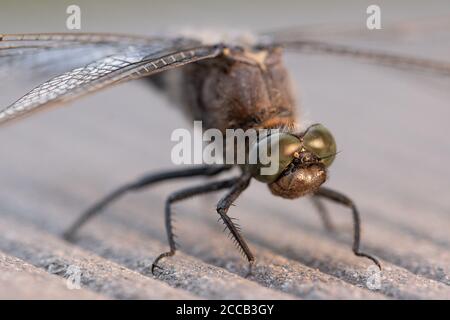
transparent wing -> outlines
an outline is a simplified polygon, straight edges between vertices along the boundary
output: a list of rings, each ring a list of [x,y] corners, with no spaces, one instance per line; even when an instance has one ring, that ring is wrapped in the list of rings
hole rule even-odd
[[[450,76],[450,62],[436,60],[403,55],[368,49],[362,49],[351,46],[337,44],[318,41],[306,40],[294,41],[274,42],[273,44],[300,52],[313,53],[318,53],[342,56],[354,58],[361,60],[399,68],[408,68],[408,70],[413,70],[426,71],[438,73],[446,76]]]
[[[217,56],[223,49],[218,46],[203,46],[191,47],[192,42],[184,39],[170,40],[153,40],[150,44],[130,46],[124,52],[104,57],[79,68],[74,69],[53,78],[35,88],[11,105],[0,111],[0,124],[30,113],[34,111],[41,110],[50,105],[69,101],[91,92],[122,82],[146,76],[189,63]]]
[[[18,78],[24,75],[28,78],[30,77],[44,76],[48,77],[87,63],[105,56],[122,52],[131,46],[152,44],[156,41],[160,42],[164,39],[138,36],[115,34],[83,33],[72,34],[68,33],[43,33],[41,34],[10,34],[0,35],[0,75],[11,74]]]
[[[91,33],[42,33],[38,34],[0,34],[0,57],[5,56],[13,56],[19,59],[21,55],[34,54],[38,51],[46,51],[64,49],[72,47],[99,45],[114,47],[119,47],[127,45],[149,44],[156,40],[164,40],[140,36],[113,34]]]
[[[292,26],[270,30],[263,31],[258,34],[269,37],[279,42],[306,39],[311,39],[324,41],[329,40],[361,39],[394,40],[400,40],[405,38],[426,37],[431,33],[435,33],[443,30],[447,30],[450,26],[450,15],[438,16],[417,18],[413,20],[405,20],[387,23],[383,23],[382,30],[373,31],[368,29],[365,24],[354,25],[354,23],[344,24],[329,24],[331,23],[299,26]]]
[[[383,30],[375,33],[369,30],[363,25],[356,27],[347,25],[345,26],[332,26],[322,25],[310,27],[287,28],[266,32],[260,34],[260,41],[262,45],[274,45],[281,46],[294,51],[307,53],[336,55],[386,65],[393,67],[408,68],[408,70],[430,71],[448,76],[450,73],[450,61],[437,61],[432,59],[422,58],[377,50],[359,48],[353,45],[343,45],[349,38],[356,39],[387,40],[394,42],[405,37],[424,37],[428,34],[437,30],[447,30],[450,24],[447,16],[415,21],[405,21],[383,26]]]

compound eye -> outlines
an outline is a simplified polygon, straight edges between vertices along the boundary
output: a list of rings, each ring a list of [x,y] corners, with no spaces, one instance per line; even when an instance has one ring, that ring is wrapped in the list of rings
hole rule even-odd
[[[337,148],[335,140],[332,134],[327,128],[320,124],[316,124],[309,127],[303,137],[303,147],[307,150],[313,153],[320,158],[322,163],[327,167],[331,165],[335,158]]]
[[[270,164],[263,164],[257,160],[255,164],[249,166],[254,178],[262,182],[269,183],[275,181],[286,167],[293,161],[295,152],[301,150],[301,142],[299,138],[293,135],[286,133],[276,133],[278,134],[273,134],[263,139],[253,147],[250,153],[250,159],[256,159],[261,160],[260,156],[269,155]],[[270,174],[262,174],[261,168],[272,166],[271,160],[277,160],[277,171]],[[272,153],[277,153],[277,157],[272,158]]]

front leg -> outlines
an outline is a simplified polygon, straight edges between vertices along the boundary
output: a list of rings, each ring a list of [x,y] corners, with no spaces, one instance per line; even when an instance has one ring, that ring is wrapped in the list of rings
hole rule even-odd
[[[154,269],[159,266],[156,264],[163,258],[173,256],[176,251],[176,245],[172,222],[172,204],[179,201],[198,195],[218,191],[224,189],[233,188],[230,193],[234,195],[233,200],[237,198],[241,191],[236,194],[235,187],[243,185],[242,179],[247,179],[246,185],[251,178],[248,174],[244,173],[241,177],[218,181],[195,187],[186,188],[171,194],[166,201],[165,212],[165,223],[169,246],[169,251],[160,254],[154,261],[151,268],[152,273],[154,273]],[[231,220],[225,214],[225,219],[231,226],[230,230],[232,234],[236,233],[240,236]],[[243,242],[246,248],[242,250],[249,252],[247,245]],[[250,257],[253,257],[250,252]]]
[[[239,231],[239,228],[233,223],[232,219],[227,214],[230,207],[233,203],[248,186],[251,179],[251,175],[243,175],[238,183],[236,183],[228,193],[218,202],[217,207],[217,212],[220,216],[221,219],[230,232],[232,236],[239,248],[246,257],[249,263],[248,275],[251,273],[252,267],[255,260],[254,256],[248,246],[245,240]]]
[[[361,232],[360,221],[360,216],[356,206],[352,200],[346,196],[334,190],[324,187],[320,187],[318,191],[314,194],[316,195],[333,201],[341,204],[352,209],[353,227],[354,231],[353,240],[353,250],[354,254],[358,256],[365,257],[373,261],[378,267],[381,271],[381,265],[377,258],[369,254],[365,253],[360,250],[360,236]]]

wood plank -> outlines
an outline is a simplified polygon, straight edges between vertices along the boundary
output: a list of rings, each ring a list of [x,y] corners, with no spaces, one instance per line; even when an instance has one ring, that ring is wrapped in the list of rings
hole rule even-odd
[[[446,165],[450,160],[448,133],[450,79],[432,74],[413,73],[335,57],[288,53],[285,58],[299,93],[299,119],[304,123],[321,122],[332,130],[341,152],[331,168],[327,185],[347,193],[360,208],[363,224],[362,247],[380,258],[384,267],[380,290],[370,290],[367,286],[369,261],[354,257],[351,251],[351,223],[349,210],[327,203],[336,229],[335,235],[324,231],[312,205],[307,199],[288,201],[273,197],[264,185],[254,182],[230,211],[231,216],[239,218],[244,234],[257,257],[254,275],[245,279],[246,264],[216,222],[214,207],[217,196],[180,203],[176,206],[177,228],[181,249],[174,258],[163,261],[164,271],[155,278],[147,271],[152,259],[167,248],[163,217],[164,198],[171,192],[187,185],[202,183],[200,179],[161,185],[117,202],[82,231],[76,243],[63,242],[59,235],[90,204],[115,187],[146,172],[175,167],[171,162],[171,134],[174,129],[191,126],[170,102],[143,83],[129,83],[74,102],[69,107],[57,109],[0,128],[0,298],[100,299],[117,298],[168,299],[172,298],[265,299],[450,299],[450,200],[448,196],[450,173]],[[393,29],[388,27],[372,32],[357,31],[328,36],[318,33],[321,39],[362,47],[448,60],[450,50],[449,7],[445,1],[436,1],[434,7],[420,3],[382,2],[387,22],[400,23]],[[365,13],[365,3],[329,4],[326,9],[301,2],[289,4],[290,10],[274,10],[273,4],[262,4],[257,16],[252,7],[243,5],[239,15],[218,14],[213,7],[200,11],[194,6],[185,9],[187,24],[210,19],[211,25],[236,23],[257,29],[323,22],[338,26],[359,25]],[[144,2],[125,11],[111,10],[123,18],[134,17],[116,31],[142,33],[167,27],[171,11],[148,20]],[[0,82],[0,105],[7,105],[39,83],[34,77]],[[9,13],[0,10],[0,30],[14,32],[27,31],[16,17],[29,10],[8,5]],[[70,264],[80,265],[86,277],[81,290],[67,290],[63,273]],[[60,30],[51,21],[38,20],[36,29]],[[110,21],[99,19],[97,29],[112,30]],[[99,15],[98,7],[81,0],[83,8]],[[47,11],[57,17],[59,8],[50,6]],[[32,9],[28,21],[34,21]]]

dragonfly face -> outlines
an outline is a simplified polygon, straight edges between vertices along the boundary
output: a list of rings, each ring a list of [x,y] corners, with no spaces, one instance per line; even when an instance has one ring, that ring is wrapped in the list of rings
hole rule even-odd
[[[263,175],[261,172],[262,165],[258,165],[251,166],[253,177],[260,181],[268,183],[269,188],[273,194],[285,198],[294,199],[309,194],[313,193],[326,181],[327,173],[327,168],[333,163],[336,153],[336,143],[332,134],[327,128],[320,124],[314,124],[306,129],[303,133],[299,135],[288,133],[274,134],[278,137],[271,136],[266,139],[272,138],[272,142],[270,145],[272,152],[278,152],[278,171],[271,175]],[[254,146],[251,152],[255,153],[257,149],[265,148],[269,145],[265,140],[261,140],[258,146]]]

